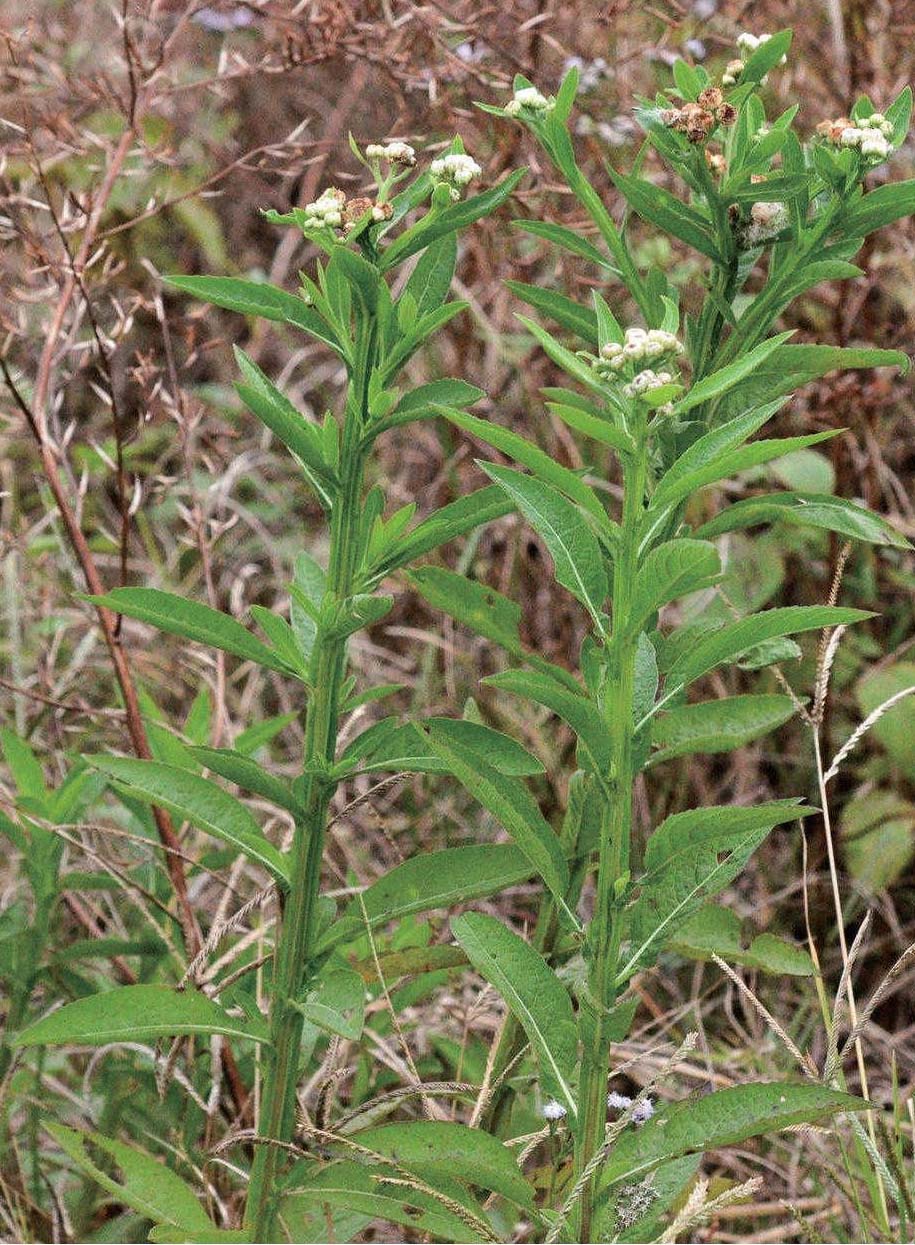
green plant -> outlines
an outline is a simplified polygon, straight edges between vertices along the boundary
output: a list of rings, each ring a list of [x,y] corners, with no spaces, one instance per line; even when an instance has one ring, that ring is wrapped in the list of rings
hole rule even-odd
[[[639,271],[626,229],[619,229],[577,165],[567,127],[578,78],[572,70],[553,99],[519,76],[510,105],[487,112],[515,117],[530,129],[590,219],[606,252],[582,234],[552,223],[522,220],[517,227],[593,263],[604,278],[621,284],[646,323],[626,331],[598,291],[590,308],[554,290],[511,282],[517,295],[583,343],[573,351],[535,322],[520,317],[537,342],[579,388],[546,390],[551,414],[594,443],[594,476],[607,449],[616,457],[623,491],[618,519],[583,475],[560,466],[521,436],[460,411],[444,412],[458,427],[515,459],[528,473],[485,462],[484,468],[541,537],[553,559],[556,578],[587,610],[592,629],[581,651],[581,684],[534,656],[531,671],[513,670],[491,677],[490,684],[548,707],[576,733],[581,770],[563,836],[572,871],[569,886],[552,886],[532,947],[488,918],[460,917],[454,933],[479,971],[503,994],[511,1010],[495,1061],[498,1077],[514,1064],[524,1034],[539,1056],[541,1079],[574,1149],[574,1185],[555,1227],[577,1240],[604,1239],[621,1228],[616,1148],[608,1151],[607,1096],[612,1045],[628,1031],[635,1002],[627,987],[670,946],[705,955],[740,947],[725,912],[707,903],[734,879],[769,831],[808,813],[791,799],[749,808],[702,808],[673,814],[649,837],[641,861],[635,858],[632,795],[638,773],[673,756],[734,748],[793,715],[790,696],[739,695],[722,701],[686,703],[690,686],[722,666],[758,670],[800,653],[792,636],[864,620],[868,613],[834,606],[794,606],[743,615],[708,591],[723,579],[718,536],[772,522],[805,524],[876,544],[902,548],[907,543],[878,517],[833,495],[759,489],[704,521],[690,502],[698,492],[835,436],[838,430],[751,441],[798,387],[839,367],[909,366],[900,352],[788,344],[791,333],[771,333],[778,317],[798,295],[819,282],[860,275],[851,261],[869,232],[915,209],[914,183],[890,184],[863,195],[862,178],[906,136],[912,104],[908,88],[883,116],[863,97],[850,118],[828,123],[805,145],[794,132],[795,107],[769,123],[757,88],[789,51],[790,31],[744,43],[745,60],[730,65],[723,90],[702,70],[677,61],[670,96],[643,102],[637,113],[647,136],[638,167],[652,150],[688,191],[682,199],[641,174],[610,174],[632,213],[699,252],[710,264],[700,307],[681,315],[679,293],[660,270]],[[446,572],[419,572],[413,580],[434,604],[479,627],[476,590]],[[508,603],[491,598],[485,633],[523,661]],[[597,858],[593,918],[582,927],[574,912],[593,857]],[[773,971],[791,971],[784,948],[758,946],[756,962]],[[564,986],[546,964],[559,958],[575,983],[577,1024]],[[477,774],[452,769],[495,812],[498,805]],[[684,597],[692,601],[689,620],[676,627],[662,610]],[[666,1117],[644,1126],[642,1149],[670,1131]],[[504,1084],[492,1103],[496,1120],[509,1095]],[[688,1131],[688,1109],[676,1121]]]

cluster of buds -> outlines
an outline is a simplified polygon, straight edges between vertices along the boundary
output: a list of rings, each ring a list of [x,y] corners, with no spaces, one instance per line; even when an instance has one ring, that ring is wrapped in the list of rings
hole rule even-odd
[[[667,126],[681,133],[685,134],[690,143],[696,144],[704,142],[718,125],[731,126],[737,119],[737,109],[726,101],[720,89],[713,87],[707,87],[701,92],[696,101],[686,103],[680,108],[664,110],[661,114],[661,120]]]
[[[600,375],[607,378],[621,375],[624,371],[630,374],[636,371],[641,363],[683,353],[683,347],[676,335],[660,329],[645,330],[639,327],[626,329],[625,343],[609,342],[602,347],[600,357],[594,361],[594,369]]]
[[[866,160],[875,164],[885,160],[893,150],[892,141],[893,125],[882,113],[874,113],[857,123],[845,117],[832,121],[821,122],[817,127],[817,131],[836,147],[857,149]]]
[[[450,153],[435,159],[430,166],[430,174],[436,183],[450,186],[452,200],[460,199],[460,190],[481,174],[481,168],[473,158],[464,153]]]
[[[392,204],[387,202],[379,204],[367,198],[359,197],[347,201],[344,208],[343,217],[343,227],[345,231],[349,232],[370,213],[372,222],[377,223],[389,219],[393,213]]]
[[[640,372],[627,384],[623,388],[623,393],[630,398],[634,398],[673,383],[674,377],[672,373],[666,371],[656,372],[652,369],[645,369]]]
[[[382,160],[392,164],[397,164],[412,167],[416,165],[416,156],[414,148],[405,142],[394,141],[386,144],[369,144],[365,149],[365,155],[368,160]]]
[[[346,202],[346,196],[344,192],[334,187],[328,187],[321,194],[317,200],[305,206],[302,222],[303,229],[342,228],[344,224],[344,209]]]
[[[723,87],[732,87],[738,84],[740,80],[747,61],[752,54],[771,39],[771,34],[764,34],[756,36],[748,32],[744,32],[738,36],[737,46],[741,56],[727,63],[721,82]],[[779,64],[786,64],[787,58],[784,54],[780,59]],[[760,80],[763,85],[767,80],[767,74]]]
[[[552,97],[546,97],[536,87],[530,86],[516,89],[511,100],[505,107],[506,114],[513,117],[521,115],[526,112],[530,114],[544,114],[553,108],[556,100]]]

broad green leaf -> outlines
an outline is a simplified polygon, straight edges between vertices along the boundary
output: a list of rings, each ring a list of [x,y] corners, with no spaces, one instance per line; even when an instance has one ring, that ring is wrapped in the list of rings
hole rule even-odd
[[[326,574],[322,566],[305,551],[300,551],[296,557],[294,567],[294,582],[290,590],[290,623],[301,658],[306,664],[310,662],[317,636],[317,621],[326,591]]]
[[[704,1096],[697,1095],[664,1108],[640,1128],[626,1130],[617,1140],[600,1176],[601,1186],[605,1188],[622,1183],[635,1183],[663,1162],[685,1154],[713,1150],[804,1123],[821,1123],[836,1114],[864,1110],[867,1104],[863,1100],[816,1083],[758,1082],[720,1090]]]
[[[697,753],[719,753],[739,748],[775,729],[793,716],[796,711],[791,697],[775,694],[747,694],[675,707],[656,717],[652,728],[652,742],[660,748],[651,758],[652,765],[675,757]]]
[[[10,728],[3,728],[0,732],[0,748],[14,780],[19,797],[43,804],[49,797],[41,764],[29,744]]]
[[[564,328],[578,335],[591,349],[595,348],[597,341],[597,321],[594,311],[553,290],[540,286],[512,280],[504,282],[516,296],[533,308],[554,320]]]
[[[485,472],[504,489],[544,541],[553,559],[557,580],[588,608],[594,619],[599,616],[608,592],[607,578],[598,541],[579,510],[558,491],[538,479],[510,469],[483,463]]]
[[[165,1162],[139,1150],[96,1132],[82,1133],[50,1121],[43,1126],[77,1167],[119,1201],[155,1224],[165,1224],[192,1234],[207,1234],[217,1230],[194,1193]],[[101,1168],[88,1151],[87,1144],[106,1154],[123,1174],[123,1180],[118,1180]]]
[[[501,774],[480,755],[454,740],[433,725],[426,734],[431,746],[471,795],[501,823],[543,879],[561,907],[565,909],[565,892],[568,885],[568,869],[557,837],[522,781]]]
[[[548,401],[547,406],[551,413],[575,430],[590,438],[610,447],[622,454],[632,454],[635,445],[627,433],[617,428],[604,417],[599,417],[580,407]]]
[[[484,391],[462,380],[445,378],[418,387],[405,395],[384,421],[385,426],[393,426],[409,422],[426,416],[438,406],[460,407],[471,405],[485,396]]]
[[[669,816],[648,839],[644,860],[645,874],[639,884],[639,894],[631,909],[631,947],[623,978],[652,959],[659,945],[670,941],[680,926],[706,902],[731,882],[775,825],[804,817],[808,813],[794,800],[782,800],[751,807],[715,807],[694,809]]]
[[[689,593],[712,585],[720,578],[721,567],[717,549],[709,542],[692,539],[676,539],[664,543],[650,550],[638,568],[629,608],[628,625],[632,634],[639,632],[647,621],[664,605]]]
[[[351,1138],[360,1145],[395,1160],[401,1167],[414,1172],[434,1185],[436,1179],[454,1180],[488,1189],[527,1209],[532,1209],[532,1190],[520,1171],[511,1151],[490,1133],[458,1123],[428,1120],[388,1124],[359,1131]]]
[[[678,414],[682,414],[707,401],[717,398],[739,383],[744,377],[756,373],[762,364],[776,353],[786,340],[792,336],[792,332],[784,332],[761,343],[732,363],[703,378],[690,388],[685,396],[677,402],[675,408]]]
[[[514,507],[501,487],[493,485],[466,495],[436,511],[406,535],[390,553],[371,571],[379,578],[444,544],[510,512]]]
[[[774,68],[778,66],[783,56],[787,55],[791,45],[792,33],[790,28],[773,34],[756,48],[746,61],[740,76],[741,84],[748,82],[759,83]]]
[[[360,896],[350,902],[338,920],[329,928],[320,941],[320,949],[324,950],[364,934],[366,915],[370,927],[374,928],[409,915],[468,902],[497,893],[527,880],[534,871],[534,866],[519,848],[509,844],[482,844],[457,847],[413,856],[365,889]]]
[[[271,774],[250,756],[232,749],[217,749],[198,745],[190,750],[192,754],[203,766],[245,790],[263,798],[295,815],[299,814],[301,810],[288,784]]]
[[[498,644],[513,656],[521,656],[522,650],[519,629],[522,612],[519,604],[488,586],[445,568],[426,566],[407,572],[408,581],[431,606],[444,612],[476,633]]]
[[[162,631],[206,644],[284,674],[293,673],[279,655],[265,645],[231,616],[207,606],[158,589],[138,588],[116,588],[105,595],[81,597],[93,604],[155,626]]]
[[[12,1045],[23,1047],[50,1045],[78,1045],[97,1046],[115,1042],[148,1041],[162,1037],[197,1034],[217,1034],[263,1042],[267,1041],[266,1022],[233,1018],[209,998],[195,990],[178,991],[165,986],[144,984],[125,986],[81,998],[52,1012],[9,1039]]]
[[[93,756],[86,760],[134,797],[149,805],[163,808],[234,847],[264,867],[285,886],[289,880],[288,865],[282,853],[265,838],[254,818],[244,805],[213,782],[174,766],[155,761],[110,756]]]
[[[610,764],[610,744],[608,727],[596,706],[581,690],[573,691],[559,685],[556,681],[541,673],[510,670],[486,678],[485,683],[520,696],[526,697],[544,705],[561,718],[572,728],[589,757],[590,767],[604,776]]]
[[[909,695],[899,700],[874,723],[869,732],[887,751],[893,763],[901,767],[910,781],[915,775],[915,695]],[[915,662],[899,661],[882,667],[867,675],[858,682],[856,689],[857,700],[863,715],[868,716],[892,697],[915,687]]]
[[[302,329],[323,342],[339,354],[343,354],[343,348],[330,327],[303,299],[269,283],[215,276],[189,276],[177,275],[162,278],[168,285],[215,305],[247,315],[290,324]]]
[[[476,969],[500,994],[522,1025],[535,1051],[545,1092],[565,1106],[570,1118],[578,1115],[573,1083],[577,1062],[577,1028],[568,992],[539,952],[494,918],[478,913],[468,912],[451,921],[452,933]]]
[[[538,324],[527,317],[519,314],[517,318],[528,330],[541,346],[550,359],[568,375],[605,399],[609,399],[610,391],[588,364],[564,346]]]
[[[915,806],[893,791],[876,789],[855,797],[846,804],[842,812],[840,824],[843,856],[850,874],[856,884],[869,894],[884,890],[902,878],[915,856]]]
[[[423,218],[397,238],[383,253],[381,263],[382,270],[387,270],[442,237],[461,230],[478,220],[490,214],[505,201],[525,175],[526,169],[518,169],[489,190],[440,210],[427,213]]]
[[[596,247],[577,232],[555,223],[518,218],[511,222],[511,226],[521,231],[541,238],[606,270],[616,271],[608,258]]]
[[[764,406],[756,407],[711,430],[687,447],[662,477],[655,490],[653,501],[659,502],[667,496],[683,495],[682,481],[700,472],[711,463],[722,458],[741,445],[771,418],[782,404],[777,401]]]
[[[815,969],[809,953],[799,946],[767,933],[761,934],[745,943],[740,918],[729,909],[716,905],[706,905],[679,928],[670,945],[674,951],[693,959],[710,960],[716,955],[730,965],[738,964],[770,974],[781,976],[813,976]]]
[[[709,538],[728,532],[765,523],[784,521],[793,525],[814,527],[836,532],[847,537],[875,544],[904,548],[910,547],[907,539],[880,516],[865,508],[844,499],[825,494],[787,492],[747,498],[727,507],[695,532],[698,537]]]
[[[842,218],[842,225],[847,236],[862,237],[899,219],[915,214],[915,179],[906,181],[894,182],[879,186],[862,197],[846,210]]]
[[[557,463],[554,458],[517,433],[466,413],[442,407],[438,412],[452,423],[506,454],[530,470],[535,477],[561,491],[587,511],[602,525],[606,522],[606,511],[593,489],[574,472]]]
[[[351,969],[331,967],[323,971],[302,1002],[296,1003],[297,1008],[308,1022],[348,1040],[358,1041],[362,1034],[365,1008],[365,987],[360,975]]]
[[[337,484],[336,474],[324,456],[322,435],[318,425],[310,422],[248,357],[236,345],[235,356],[245,381],[236,385],[237,392],[250,411],[292,451],[327,489],[333,491]]]
[[[667,688],[684,687],[725,662],[734,661],[764,641],[814,630],[862,621],[872,616],[871,612],[841,607],[817,606],[793,606],[764,611],[724,626],[704,640],[700,640],[677,658],[667,673]]]
[[[664,232],[682,240],[705,256],[717,261],[722,261],[718,245],[713,235],[710,222],[698,212],[661,187],[636,176],[627,176],[608,169],[611,179],[638,215]]]
[[[358,1211],[374,1220],[382,1220],[451,1242],[473,1244],[480,1240],[481,1233],[448,1207],[446,1196],[441,1201],[421,1190],[400,1184],[387,1184],[379,1177],[380,1171],[352,1161],[343,1160],[329,1165],[314,1165],[314,1171],[303,1175],[298,1168],[291,1181],[292,1189],[284,1196],[280,1214],[293,1203],[306,1203],[321,1211],[327,1206],[345,1211]],[[482,1224],[489,1227],[485,1212],[480,1207],[477,1212]],[[496,1239],[490,1230],[489,1239]]]
[[[420,256],[406,283],[402,296],[413,300],[419,318],[441,307],[446,301],[453,278],[457,255],[457,236],[451,232],[431,244]]]

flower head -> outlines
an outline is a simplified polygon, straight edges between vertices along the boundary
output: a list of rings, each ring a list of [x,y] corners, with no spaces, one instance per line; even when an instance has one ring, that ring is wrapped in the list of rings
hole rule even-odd
[[[557,1121],[563,1119],[567,1113],[566,1107],[554,1099],[549,1099],[541,1106],[541,1113],[544,1118],[549,1121]]]
[[[505,107],[505,112],[511,116],[519,116],[524,114],[533,115],[544,114],[553,108],[556,100],[552,97],[547,97],[537,88],[532,86],[518,88],[514,92],[513,97]]]
[[[628,377],[634,386],[640,372],[647,376],[648,372],[642,373],[639,365],[650,360],[657,361],[663,358],[671,358],[683,353],[683,346],[674,333],[661,329],[646,329],[636,326],[627,329],[623,343],[607,342],[602,348],[599,356],[592,365],[597,373],[606,379],[615,378],[624,379]],[[646,381],[630,391],[630,385],[625,385],[624,392],[630,397],[651,387]],[[666,371],[659,374],[667,378],[661,384],[672,383],[673,376]]]
[[[894,149],[892,140],[893,124],[881,113],[873,113],[855,122],[846,117],[820,122],[817,127],[817,132],[833,145],[841,149],[856,149],[869,165],[877,164],[887,159]]]
[[[368,160],[383,160],[393,164],[399,164],[411,167],[416,164],[416,155],[413,147],[403,141],[394,141],[386,144],[369,144],[365,149],[365,154]]]
[[[346,202],[346,196],[343,191],[333,187],[329,187],[324,190],[317,200],[305,205],[302,225],[303,229],[312,229],[339,228],[344,224],[343,209]]]
[[[464,153],[449,153],[434,160],[430,166],[430,173],[436,184],[445,184],[451,186],[451,197],[456,200],[460,197],[460,190],[481,174],[481,168],[473,158]]]

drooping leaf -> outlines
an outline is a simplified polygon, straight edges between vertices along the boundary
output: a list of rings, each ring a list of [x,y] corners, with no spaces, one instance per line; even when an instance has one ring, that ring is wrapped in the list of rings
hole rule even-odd
[[[515,295],[532,307],[554,320],[564,328],[576,334],[585,344],[594,349],[597,342],[597,321],[594,311],[553,290],[540,286],[512,280],[507,280],[506,285]]]
[[[88,759],[91,764],[142,802],[163,808],[232,846],[266,868],[282,885],[287,885],[289,878],[288,865],[282,853],[265,838],[253,816],[243,804],[214,783],[188,771],[161,762],[123,757],[96,756]]]
[[[469,912],[453,919],[451,925],[454,936],[476,969],[498,991],[522,1025],[537,1056],[544,1091],[563,1105],[572,1119],[578,1114],[573,1082],[577,1060],[577,1029],[568,992],[538,951],[493,918],[483,914]]]
[[[730,965],[738,964],[770,974],[781,976],[812,976],[815,970],[809,953],[799,946],[768,933],[761,934],[744,942],[740,918],[729,909],[716,905],[706,905],[678,929],[670,945],[672,949],[693,959],[710,960],[716,955]]]
[[[907,539],[880,516],[861,506],[833,495],[796,492],[785,492],[743,499],[727,507],[695,531],[698,537],[707,538],[759,524],[783,521],[793,525],[816,527],[869,543],[904,548],[910,547]]]
[[[422,773],[448,773],[448,767],[432,749],[420,723],[406,723],[398,726],[396,719],[383,719],[354,740],[341,757],[341,762],[348,762],[347,773],[358,767],[360,772],[387,770]],[[506,775],[520,777],[543,773],[543,765],[531,753],[509,736],[474,721],[437,717],[425,720],[423,726],[434,724],[447,736],[484,756],[493,768]]]
[[[792,717],[796,711],[793,701],[787,695],[767,694],[749,694],[675,707],[656,717],[652,728],[652,742],[660,748],[651,758],[652,764],[685,755],[731,751],[767,734]]]
[[[79,1045],[96,1046],[114,1042],[148,1041],[170,1036],[219,1034],[262,1042],[267,1040],[266,1023],[233,1018],[214,1002],[196,990],[180,991],[159,985],[144,984],[119,987],[76,1000],[45,1016],[10,1038],[11,1044],[22,1047],[49,1045]]]

